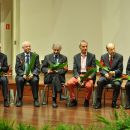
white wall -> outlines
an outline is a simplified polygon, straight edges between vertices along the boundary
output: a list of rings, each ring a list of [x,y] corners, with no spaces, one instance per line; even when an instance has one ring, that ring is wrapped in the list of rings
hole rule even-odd
[[[101,0],[21,0],[20,3],[20,43],[24,41],[24,40],[28,40],[33,43],[32,44],[32,48],[34,52],[35,51],[40,55],[40,59],[43,59],[45,55],[52,52],[51,47],[54,42],[61,42],[63,47],[62,52],[64,54],[68,57],[69,65],[69,69],[72,69],[73,61],[73,56],[77,53],[79,52],[79,44],[80,40],[84,39],[88,41],[89,43],[89,51],[96,54],[97,58],[99,58],[102,52],[102,18],[101,13],[102,15],[101,4]]]
[[[103,13],[102,18],[102,26],[103,24],[102,30],[103,28],[102,33],[103,31],[102,36],[103,40],[102,41],[104,50],[105,52],[105,47],[106,43],[110,42],[114,42],[116,45],[116,51],[120,53],[124,56],[124,74],[126,70],[126,66],[128,58],[130,55],[130,21],[130,9],[129,4],[130,6],[130,0],[102,0]]]

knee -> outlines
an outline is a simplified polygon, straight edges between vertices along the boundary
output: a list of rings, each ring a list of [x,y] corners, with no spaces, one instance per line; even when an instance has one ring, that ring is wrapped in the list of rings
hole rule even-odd
[[[5,76],[1,77],[1,81],[5,83],[9,81],[8,80],[7,77],[3,77]]]
[[[115,82],[114,85],[115,88],[119,89],[121,86],[120,82]]]
[[[32,82],[34,83],[38,83],[39,79],[37,77],[33,77]]]
[[[130,88],[130,82],[127,82],[125,86],[127,88],[125,89]]]
[[[24,78],[22,77],[17,77],[16,80],[17,83],[23,83],[24,82]]]

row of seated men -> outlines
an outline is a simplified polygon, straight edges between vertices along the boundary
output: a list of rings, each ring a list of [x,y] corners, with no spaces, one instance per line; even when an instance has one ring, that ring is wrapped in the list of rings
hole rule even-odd
[[[52,69],[50,66],[53,64],[60,64],[67,63],[67,57],[63,55],[60,53],[62,48],[61,44],[57,43],[53,44],[52,48],[53,52],[50,54],[45,56],[40,69],[39,55],[31,51],[31,43],[27,41],[23,42],[22,44],[23,52],[17,55],[16,58],[16,66],[15,64],[16,78],[17,95],[16,106],[20,108],[23,104],[23,92],[25,83],[28,82],[30,83],[34,100],[34,105],[35,107],[39,107],[40,105],[38,97],[38,93],[39,75],[40,71],[44,73],[44,84],[52,84],[52,105],[53,109],[58,107],[57,102],[57,93],[61,93],[60,94],[61,99],[65,99],[67,98],[62,95],[62,85],[60,84],[64,83],[68,90],[70,95],[70,102],[69,107],[72,107],[77,106],[77,101],[75,96],[74,89],[78,85],[82,86],[83,85],[85,86],[86,90],[86,94],[84,98],[84,104],[83,102],[84,107],[89,107],[89,100],[91,96],[92,92],[92,89],[95,83],[96,79],[96,71],[95,71],[88,76],[88,77],[83,80],[81,80],[81,76],[83,77],[89,69],[94,68],[96,68],[96,59],[95,54],[88,52],[88,42],[84,40],[82,40],[79,45],[80,51],[79,53],[74,56],[73,67],[73,76],[67,81],[65,81],[65,75],[68,69],[68,66],[61,67],[57,69]],[[115,44],[109,42],[106,46],[107,53],[103,54],[101,57],[101,64],[104,66],[109,68],[109,71],[100,67],[99,72],[100,70],[100,77],[98,81],[97,82],[97,87],[96,102],[94,106],[95,109],[98,109],[102,107],[101,101],[102,97],[102,94],[104,86],[109,83],[112,84],[113,90],[112,104],[112,108],[118,108],[117,99],[118,98],[122,82],[122,80],[115,80],[121,78],[123,69],[123,56],[115,51]],[[0,54],[0,83],[1,83],[4,100],[4,105],[5,107],[9,107],[8,96],[8,79],[3,74],[3,72],[7,72],[8,70],[7,56],[5,54],[1,53]],[[125,107],[126,109],[130,109],[130,81],[128,80],[126,84],[127,103]],[[130,58],[128,61],[126,72],[129,76],[130,72]]]

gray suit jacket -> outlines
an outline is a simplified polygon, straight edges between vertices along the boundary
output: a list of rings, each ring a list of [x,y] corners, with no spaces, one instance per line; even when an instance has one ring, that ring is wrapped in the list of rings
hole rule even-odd
[[[15,66],[16,76],[23,76],[24,75],[25,67],[25,56],[24,52],[19,54],[16,56],[16,62]],[[31,70],[32,74],[36,76],[38,76],[40,72],[40,68],[39,55],[37,55],[36,58],[35,63],[32,69]],[[30,57],[31,57],[33,52],[30,52]]]
[[[126,72],[127,73],[125,74],[130,75],[130,56],[127,63]]]
[[[115,78],[120,77],[122,75],[123,67],[123,56],[117,53],[116,52],[113,58],[112,66],[110,67],[109,56],[109,54],[107,53],[101,56],[101,61],[103,61],[103,62],[106,66],[110,68],[110,70],[111,71],[115,71]],[[107,72],[104,70],[100,69],[100,73],[103,75],[105,75]]]
[[[81,65],[81,53],[79,53],[74,56],[73,69],[73,76],[76,77],[80,75]],[[92,67],[96,68],[95,57],[95,55],[89,52],[87,52],[86,68],[86,72],[88,67],[89,69],[89,67],[92,68],[90,67],[94,68]],[[91,75],[95,81],[96,77],[96,72]]]
[[[43,72],[45,77],[44,80],[46,79],[49,80],[46,78],[49,78],[48,74],[48,70],[50,65],[55,63],[54,54],[52,53],[53,54],[46,55],[44,59],[41,67],[41,71]],[[61,79],[65,81],[65,75],[67,71],[68,70],[63,69],[59,69],[57,73],[61,76]],[[59,58],[57,59],[59,59],[59,63],[63,63],[67,62],[67,57],[61,54],[59,54]]]

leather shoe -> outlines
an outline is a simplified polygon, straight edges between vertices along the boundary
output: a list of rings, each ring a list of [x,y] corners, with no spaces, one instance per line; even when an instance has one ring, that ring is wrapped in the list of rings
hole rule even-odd
[[[95,109],[100,109],[101,107],[101,102],[97,101],[99,102],[96,102],[96,104],[94,106]]]
[[[53,101],[52,106],[53,108],[57,108],[58,107],[57,103]]]
[[[4,101],[4,107],[9,107],[10,105],[8,101]]]
[[[21,107],[23,104],[23,102],[21,101],[17,101],[16,103],[16,107]]]
[[[118,109],[119,107],[114,100],[112,103],[112,108],[114,108]]]
[[[34,102],[34,106],[37,107],[41,106],[40,105],[38,100],[35,100]]]
[[[130,103],[128,103],[125,105],[125,109],[130,109]]]
[[[71,101],[69,105],[69,107],[72,107],[77,106],[77,102],[75,98],[74,100]]]
[[[89,100],[87,100],[85,99],[84,103],[84,107],[89,107]]]
[[[63,95],[61,95],[60,98],[60,100],[67,100],[67,97]]]

